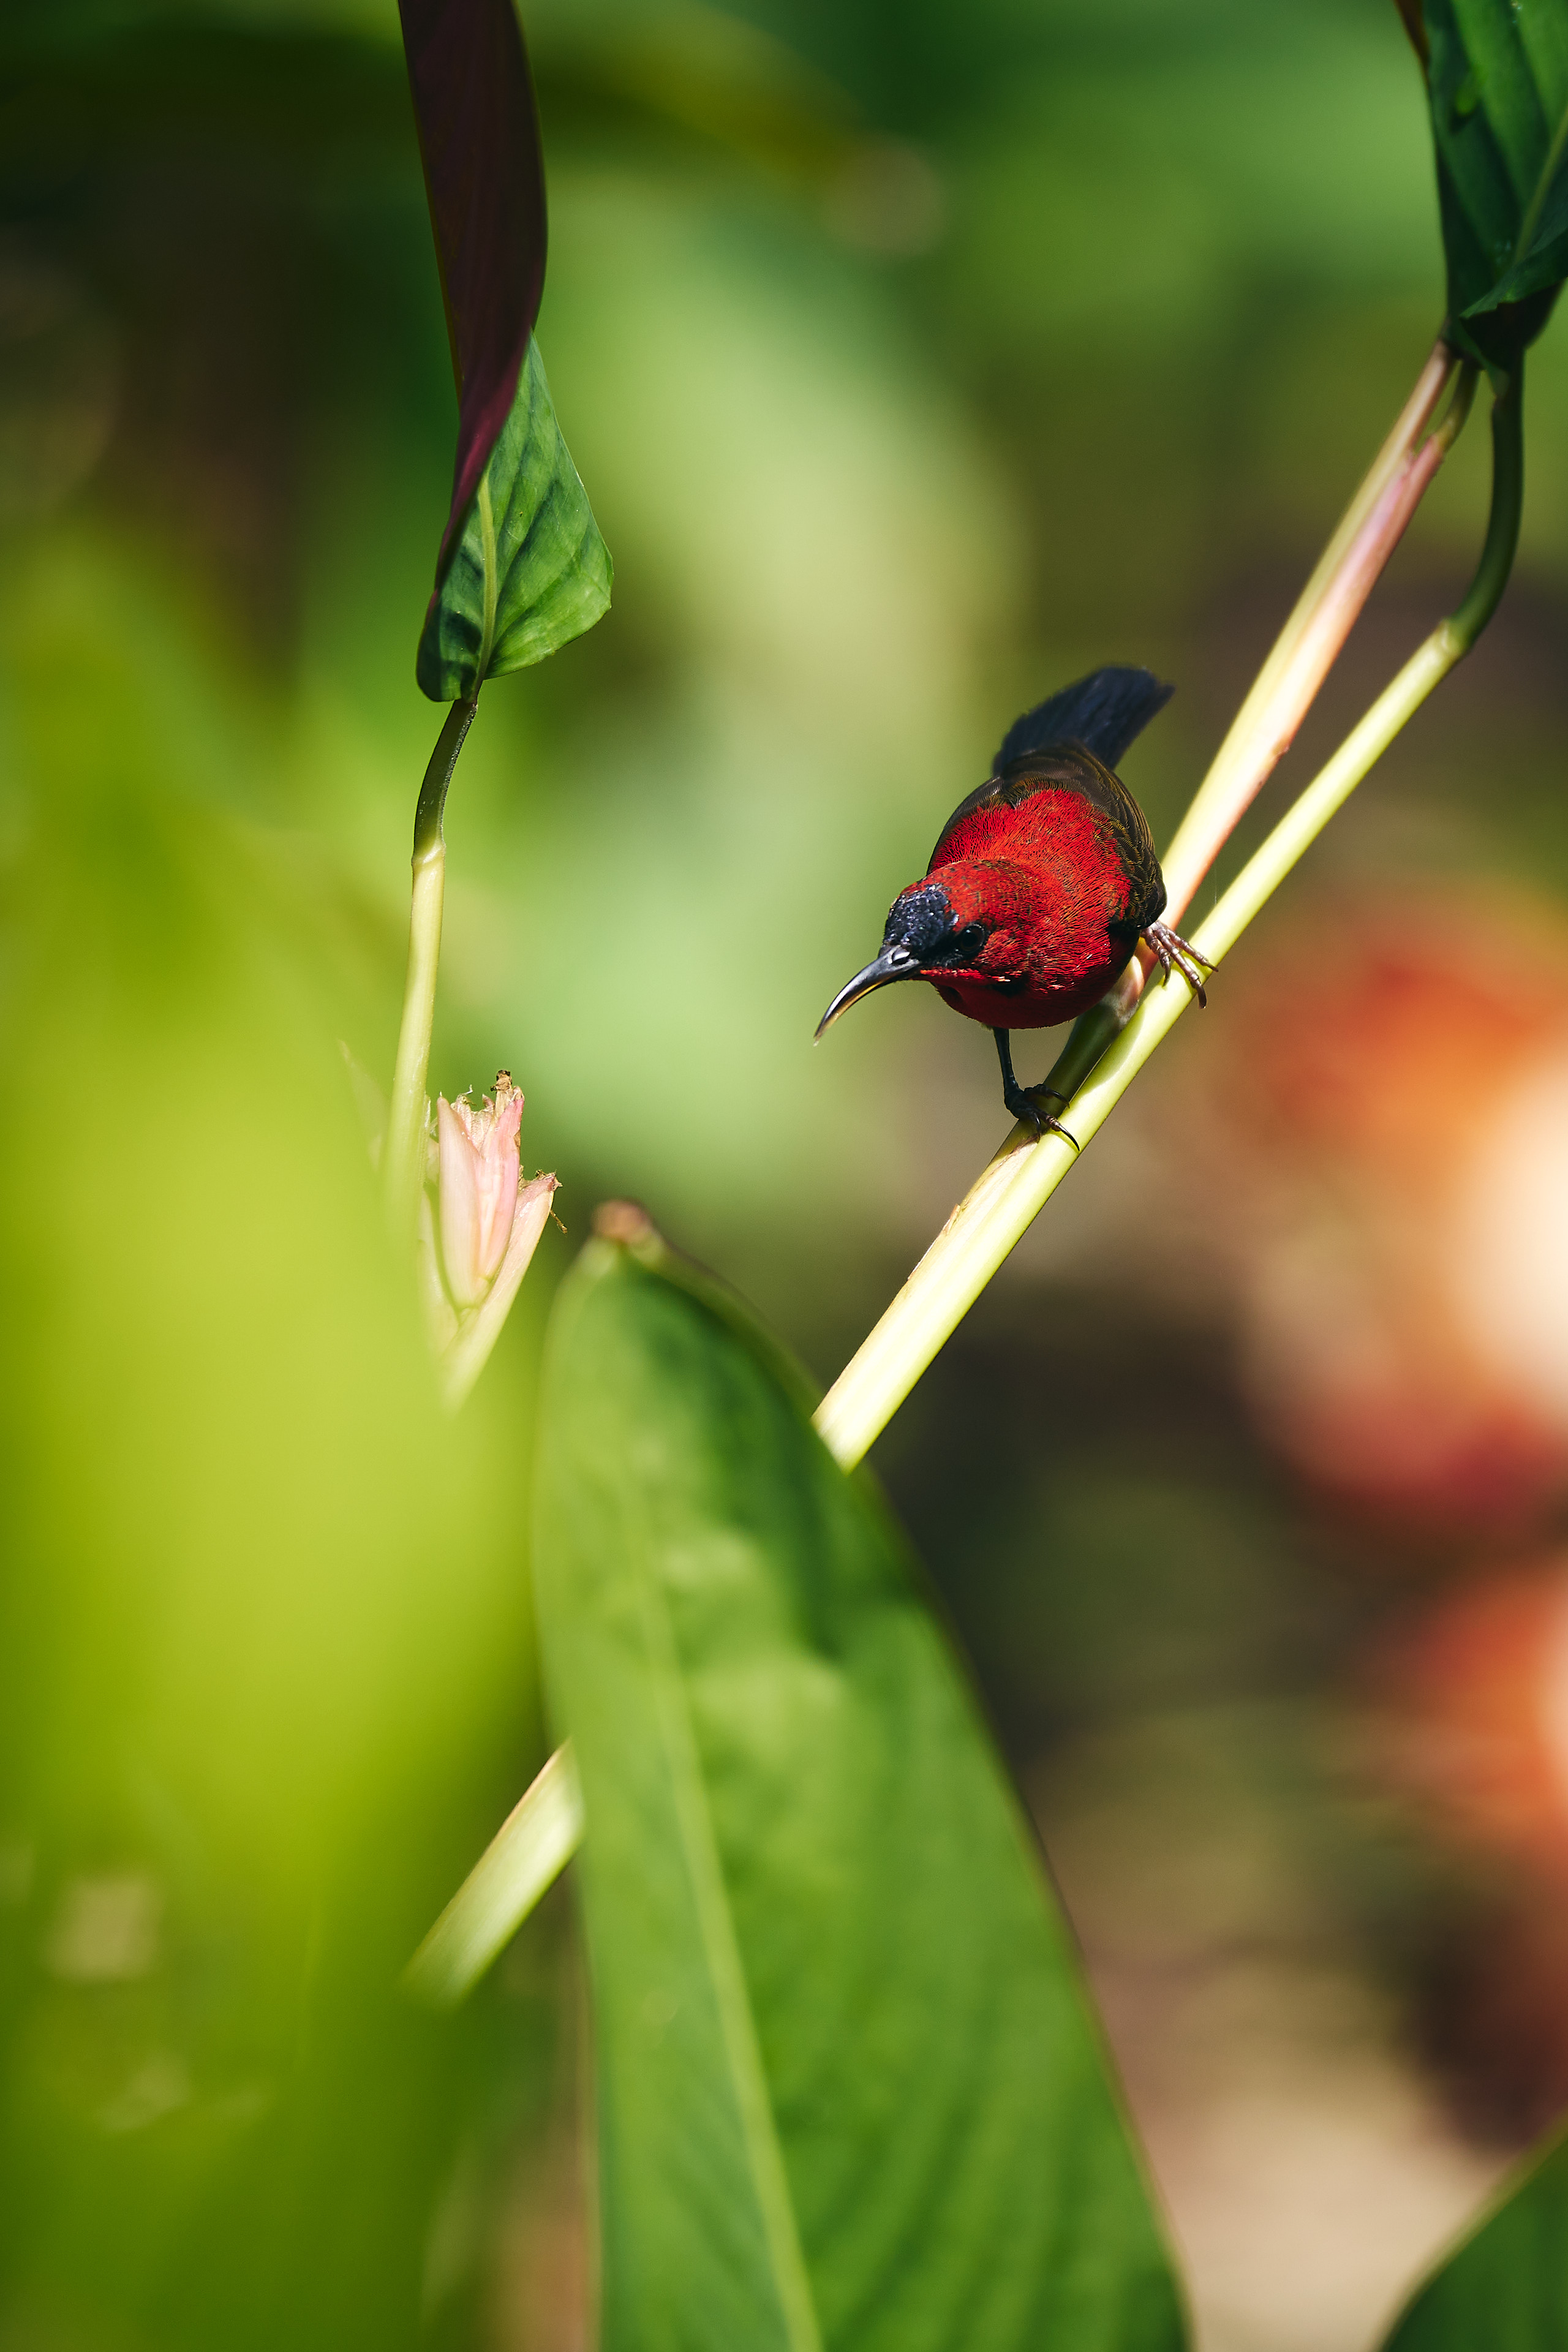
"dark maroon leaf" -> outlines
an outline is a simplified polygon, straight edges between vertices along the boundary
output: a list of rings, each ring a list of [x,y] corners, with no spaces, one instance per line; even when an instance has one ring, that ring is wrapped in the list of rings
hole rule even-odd
[[[437,578],[444,572],[457,530],[511,409],[542,289],[546,254],[545,192],[536,107],[525,50],[512,0],[399,0],[405,46],[458,394],[459,421],[453,495],[437,564]]]
[[[1424,69],[1428,62],[1428,43],[1423,18],[1422,0],[1394,0],[1407,33]]]

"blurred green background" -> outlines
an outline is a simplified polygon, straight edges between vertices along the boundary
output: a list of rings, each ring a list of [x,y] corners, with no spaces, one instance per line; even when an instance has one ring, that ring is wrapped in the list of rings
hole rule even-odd
[[[1111,658],[1149,663],[1181,689],[1126,765],[1167,838],[1268,643],[1422,363],[1441,314],[1441,266],[1420,78],[1388,0],[542,1],[527,13],[550,171],[551,270],[539,334],[557,410],[617,565],[611,616],[589,638],[485,695],[449,807],[447,944],[432,1080],[449,1094],[509,1066],[528,1095],[524,1155],[560,1173],[565,1233],[543,1244],[502,1349],[455,1426],[442,1423],[401,1279],[386,1256],[339,1043],[384,1077],[391,1066],[415,795],[437,723],[412,659],[446,507],[456,404],[391,0],[185,8],[11,0],[0,89],[0,1066],[9,1110],[4,1189],[5,1532],[0,1623],[0,2347],[4,2352],[142,2352],[142,2347],[567,2346],[584,2340],[583,2065],[569,1897],[554,1897],[455,2021],[420,2017],[395,1990],[395,1971],[542,1755],[523,1531],[531,1386],[542,1316],[594,1203],[639,1196],[671,1238],[736,1281],[826,1381],[1000,1137],[990,1042],[924,992],[882,996],[811,1050],[813,1023],[1028,702]],[[1568,1369],[1555,1203],[1523,1180],[1568,1139],[1568,341],[1560,320],[1532,356],[1521,567],[1501,615],[1230,966],[917,1392],[874,1457],[931,1564],[1014,1756],[1073,1909],[1215,2352],[1317,2352],[1367,2337],[1516,2147],[1568,2102]],[[1225,872],[1463,586],[1486,492],[1484,425],[1472,428]]]

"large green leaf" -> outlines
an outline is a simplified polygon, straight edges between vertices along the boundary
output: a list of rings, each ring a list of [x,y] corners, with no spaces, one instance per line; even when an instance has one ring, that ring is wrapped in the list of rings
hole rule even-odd
[[[472,698],[484,678],[536,663],[594,625],[609,604],[612,562],[557,423],[537,344],[531,340],[511,407],[430,602],[418,651],[416,673],[421,690],[437,701]]]
[[[542,1419],[536,1576],[552,1702],[579,1756],[588,1828],[580,1865],[594,1993],[600,2102],[604,2342],[607,2351],[810,2352],[818,2346],[871,2352],[1168,2351],[1184,2339],[1177,2295],[1067,1935],[1031,1833],[897,1534],[868,1480],[842,1474],[811,1429],[805,1384],[728,1297],[646,1235],[591,1242],[557,1304]]]
[[[1424,0],[1429,86],[1448,278],[1449,328],[1454,339],[1492,364],[1510,365],[1543,324],[1568,267],[1568,0]]]
[[[1391,2333],[1387,2352],[1563,2352],[1568,2346],[1568,2147],[1559,2137],[1528,2167],[1491,2211],[1422,2287]]]

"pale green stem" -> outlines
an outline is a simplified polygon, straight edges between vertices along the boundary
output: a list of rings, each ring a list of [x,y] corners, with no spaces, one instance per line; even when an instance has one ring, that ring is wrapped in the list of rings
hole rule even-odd
[[[847,1469],[859,1461],[1073,1165],[1079,1153],[1062,1137],[1047,1130],[1037,1141],[1020,1124],[961,1204],[816,1412],[816,1427],[831,1452]],[[1215,966],[1375,760],[1464,650],[1447,622],[1426,643],[1282,821],[1190,940],[1198,952]],[[1145,990],[1125,1026],[1110,1045],[1061,1115],[1079,1148],[1086,1147],[1139,1070],[1193,1002],[1185,983],[1174,976]]]
[[[1252,687],[1161,863],[1167,893],[1165,919],[1177,922],[1224,843],[1289,744],[1435,474],[1469,415],[1478,373],[1439,339],[1391,434],[1349,507]],[[1131,1013],[1153,961],[1152,952],[1142,949],[1108,995],[1076,1023],[1044,1086],[1064,1097],[1072,1095]],[[1448,405],[1436,428],[1426,432],[1446,386],[1452,386]]]
[[[425,1938],[405,1971],[405,1983],[418,1996],[437,2007],[457,2006],[488,1969],[576,1851],[583,1838],[583,1800],[574,1756],[567,1741],[549,1759]]]
[[[1070,1142],[1048,1130],[1037,1139],[1020,1123],[959,1207],[817,1410],[816,1427],[837,1459],[847,1468],[861,1458],[1079,1156]],[[1192,937],[1194,948],[1216,965],[1322,828],[1441,678],[1469,648],[1496,609],[1517,545],[1522,490],[1520,379],[1501,388],[1493,405],[1493,491],[1487,539],[1474,583],[1458,612],[1436,630],[1305,792]],[[1146,991],[1123,1029],[1078,1088],[1061,1116],[1079,1147],[1086,1146],[1135,1074],[1187,1007],[1189,992],[1178,978]]]
[[[413,1239],[426,1171],[427,1106],[426,1085],[442,925],[446,852],[442,824],[447,791],[476,708],[477,698],[451,705],[422,784],[416,813],[408,969],[384,1146],[384,1182],[389,1226],[397,1236]]]
[[[1289,745],[1468,413],[1477,374],[1439,340],[1402,415],[1345,515],[1266,662],[1161,862],[1167,895],[1164,920],[1177,923],[1219,850]],[[1457,369],[1454,397],[1436,431],[1425,430]]]
[[[1016,1127],[814,1414],[817,1433],[846,1470],[858,1463],[1192,999],[1175,975],[1147,990],[1074,1095],[1067,1114],[1076,1144],[1049,1130],[1037,1139]],[[1522,491],[1520,379],[1501,388],[1493,405],[1494,489],[1486,542],[1472,586],[1456,614],[1435,630],[1267,839],[1191,939],[1215,968],[1433,688],[1471,646],[1497,607],[1517,545]],[[558,1750],[410,1963],[409,1978],[429,1998],[456,2002],[470,1988],[582,1843],[583,1818],[569,1741]],[[541,1824],[511,1857],[507,1841],[530,1805]]]
[[[471,721],[493,648],[498,606],[499,579],[494,520],[487,469],[479,483],[476,501],[480,528],[483,581],[482,627],[472,696],[452,704],[421,786],[415,823],[409,959],[387,1129],[384,1182],[388,1223],[394,1234],[411,1240],[416,1232],[419,1197],[424,1184],[428,1110],[426,1087],[442,926],[445,874],[444,809],[451,777]]]

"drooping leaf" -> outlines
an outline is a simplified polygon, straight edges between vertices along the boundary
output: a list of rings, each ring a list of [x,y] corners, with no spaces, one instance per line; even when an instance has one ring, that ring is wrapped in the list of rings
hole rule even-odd
[[[485,677],[539,660],[598,619],[607,605],[611,563],[556,421],[532,333],[542,291],[547,246],[544,179],[533,88],[513,0],[398,0],[458,397],[459,415],[453,492],[416,662],[419,686],[435,700],[470,698]]]
[[[1492,366],[1510,367],[1542,328],[1568,267],[1568,0],[1424,0],[1424,28],[1448,283],[1449,332],[1456,341]]]
[[[1515,2178],[1490,2211],[1418,2291],[1387,2339],[1385,2352],[1561,2352],[1568,2343],[1568,2146],[1560,2135]]]
[[[557,424],[537,344],[531,341],[513,404],[427,613],[416,665],[418,685],[432,699],[448,701],[474,695],[482,679],[535,663],[594,625],[608,606],[612,572],[610,558]]]
[[[446,563],[459,523],[510,411],[542,297],[547,250],[545,186],[533,89],[513,0],[399,0],[404,41],[459,402],[458,436],[452,501],[441,544],[437,571]]]
[[[1177,2295],[1066,1932],[1029,1829],[894,1528],[868,1480],[843,1475],[812,1430],[803,1382],[725,1294],[636,1234],[590,1243],[563,1295],[553,1327],[540,1442],[537,1592],[557,1727],[576,1743],[588,1827],[580,1864],[598,2043],[605,2351],[1034,2352],[1045,2344],[1113,2352],[1170,2352],[1184,2340]]]
[[[1421,0],[1394,0],[1405,26],[1424,70],[1427,65],[1428,54]]]

